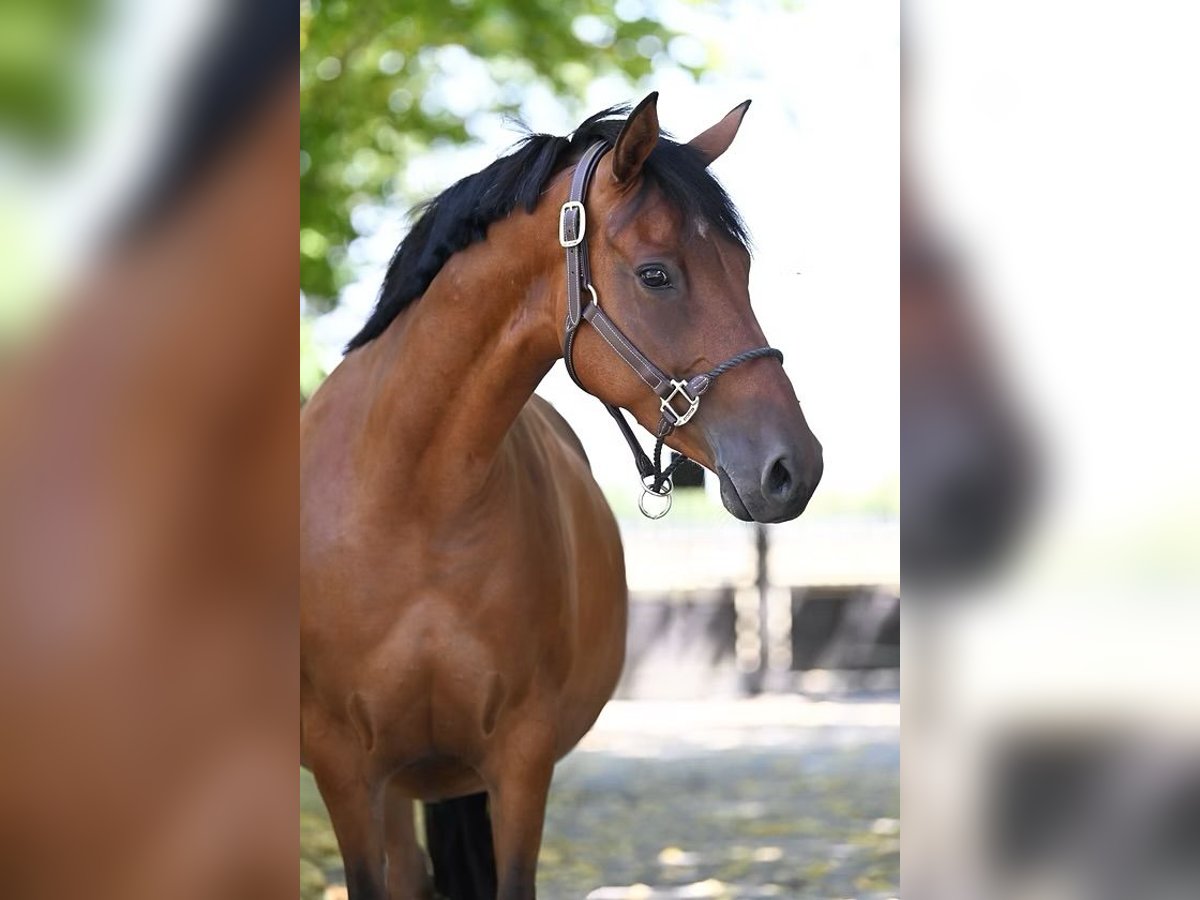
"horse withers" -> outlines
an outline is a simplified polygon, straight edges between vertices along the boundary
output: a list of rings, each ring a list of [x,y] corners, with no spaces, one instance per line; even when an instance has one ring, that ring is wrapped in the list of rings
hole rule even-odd
[[[738,213],[707,167],[732,144],[748,102],[687,144],[660,135],[654,93],[631,111],[608,109],[588,119],[568,138],[530,134],[514,152],[450,187],[430,203],[391,261],[374,313],[301,415],[302,753],[330,810],[353,899],[432,897],[434,889],[451,897],[533,898],[546,800],[554,765],[587,732],[616,685],[624,657],[627,592],[619,530],[576,436],[534,389],[566,347],[575,376],[587,391],[659,434],[667,445],[718,473],[725,507],[744,521],[781,522],[801,514],[822,473],[821,448],[805,422],[795,392],[750,309],[746,234]],[[433,880],[415,836],[413,801],[426,801]]]

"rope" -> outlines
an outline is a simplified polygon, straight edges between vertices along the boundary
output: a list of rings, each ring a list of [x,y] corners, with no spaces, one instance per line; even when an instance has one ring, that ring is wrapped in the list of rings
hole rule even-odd
[[[666,434],[669,434],[669,430],[657,438],[654,453],[654,480],[649,490],[653,493],[661,495],[663,486],[671,477],[674,473],[688,458],[682,454],[672,452],[672,462],[663,470],[661,459]]]
[[[745,362],[758,358],[770,357],[775,358],[782,364],[783,360],[783,353],[777,349],[769,347],[762,347],[741,353],[720,364],[706,374],[709,379],[713,380]]]

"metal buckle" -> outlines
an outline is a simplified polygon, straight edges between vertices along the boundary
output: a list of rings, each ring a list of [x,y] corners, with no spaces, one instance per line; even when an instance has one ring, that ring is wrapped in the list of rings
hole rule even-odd
[[[586,231],[586,210],[581,200],[569,200],[563,204],[560,211],[559,228],[559,243],[564,248],[571,248],[577,246],[583,242]],[[566,238],[566,215],[570,209],[578,210],[577,236],[571,239]]]
[[[700,396],[693,397],[687,393],[687,381],[671,379],[671,383],[674,389],[667,397],[660,400],[660,410],[664,416],[673,427],[679,427],[685,425],[693,416],[699,407]],[[689,405],[688,409],[681,414],[677,412],[670,403],[677,395],[681,395]]]

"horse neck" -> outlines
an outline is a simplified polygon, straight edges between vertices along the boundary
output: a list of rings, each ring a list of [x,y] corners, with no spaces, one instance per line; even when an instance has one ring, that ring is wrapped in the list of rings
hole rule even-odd
[[[541,253],[537,218],[521,217],[492,225],[488,240],[452,256],[424,294],[378,338],[360,351],[371,373],[370,399],[362,436],[368,467],[383,477],[382,496],[395,491],[407,508],[426,495],[435,509],[447,510],[472,501],[487,484],[506,434],[539,383],[562,352],[553,290],[562,276],[554,267],[562,265],[557,253]]]

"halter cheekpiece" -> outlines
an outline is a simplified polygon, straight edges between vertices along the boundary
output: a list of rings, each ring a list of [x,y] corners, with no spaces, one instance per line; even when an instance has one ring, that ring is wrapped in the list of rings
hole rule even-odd
[[[775,348],[761,347],[737,354],[709,371],[686,378],[674,378],[663,372],[633,344],[600,307],[597,293],[592,283],[586,239],[587,220],[585,202],[588,187],[600,158],[610,148],[606,141],[597,141],[586,150],[577,164],[572,178],[568,200],[562,205],[558,225],[558,239],[566,254],[568,304],[564,340],[564,358],[567,370],[577,385],[586,391],[575,370],[573,362],[573,344],[579,326],[585,321],[589,322],[612,349],[659,398],[661,418],[656,433],[656,445],[652,459],[645,453],[620,409],[605,402],[605,407],[617,423],[633,455],[643,486],[639,507],[648,518],[661,518],[671,508],[672,474],[687,458],[673,451],[671,463],[664,469],[661,463],[664,440],[674,429],[685,426],[698,411],[702,395],[710,388],[717,377],[750,360],[769,357],[783,362],[783,354]],[[646,502],[652,498],[652,502],[663,502],[660,509],[647,509]]]

